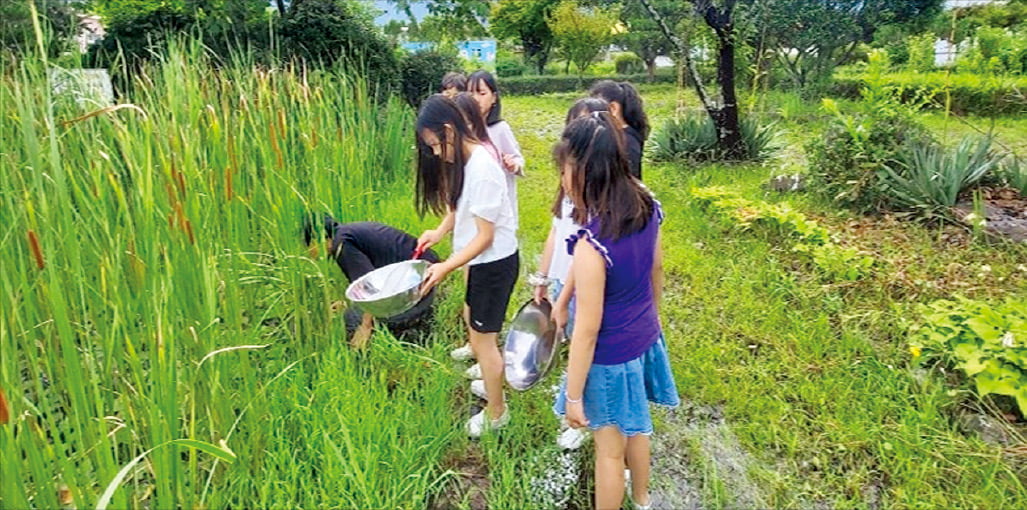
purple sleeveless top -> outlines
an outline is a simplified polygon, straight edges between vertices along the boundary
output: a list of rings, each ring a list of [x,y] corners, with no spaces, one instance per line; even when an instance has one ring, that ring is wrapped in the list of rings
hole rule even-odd
[[[582,240],[589,242],[604,257],[606,264],[606,278],[602,319],[595,348],[593,364],[610,365],[623,363],[634,359],[646,352],[657,340],[661,331],[652,286],[652,271],[658,231],[663,219],[663,213],[659,203],[654,201],[653,217],[642,230],[615,240],[595,237],[600,231],[598,221],[594,220],[566,240],[569,253],[573,254],[577,241]]]

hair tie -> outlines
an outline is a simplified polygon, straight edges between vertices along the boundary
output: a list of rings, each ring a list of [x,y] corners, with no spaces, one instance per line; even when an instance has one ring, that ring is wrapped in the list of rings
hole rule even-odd
[[[608,113],[610,113],[609,112],[605,110],[602,110],[598,111],[594,111],[590,113],[591,116],[596,119],[602,120],[602,118],[601,114]]]

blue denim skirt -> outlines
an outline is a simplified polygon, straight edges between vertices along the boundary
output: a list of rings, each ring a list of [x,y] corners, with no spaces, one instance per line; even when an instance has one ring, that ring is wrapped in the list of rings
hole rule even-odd
[[[624,363],[613,365],[592,365],[587,376],[583,397],[584,412],[589,422],[589,428],[593,430],[608,426],[616,426],[623,435],[630,437],[640,434],[652,435],[653,427],[648,402],[667,407],[676,407],[681,403],[671,370],[665,340],[662,335],[643,355]],[[553,409],[556,414],[562,417],[566,414],[566,379],[561,384]]]
[[[569,342],[573,331],[574,323],[574,316],[576,308],[575,299],[573,296],[568,303],[568,321],[565,327],[566,338]],[[555,280],[550,287],[550,303],[555,303],[561,292],[564,287],[564,283],[559,280]]]

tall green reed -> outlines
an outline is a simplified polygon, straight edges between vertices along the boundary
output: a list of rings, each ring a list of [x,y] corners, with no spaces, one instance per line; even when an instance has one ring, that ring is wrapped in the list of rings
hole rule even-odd
[[[412,209],[410,111],[397,100],[379,100],[357,77],[340,70],[316,70],[293,66],[260,69],[241,53],[229,67],[214,68],[198,43],[172,41],[165,57],[141,69],[121,100],[134,105],[88,117],[89,109],[50,93],[46,61],[26,60],[0,68],[0,258],[5,261],[0,277],[0,383],[12,403],[12,422],[0,428],[0,456],[5,467],[0,488],[1,506],[55,508],[63,505],[94,506],[106,485],[128,461],[155,446],[185,438],[217,444],[224,439],[240,459],[229,468],[193,449],[159,448],[150,453],[113,496],[111,507],[288,504],[263,492],[278,479],[326,486],[359,468],[375,475],[360,484],[341,484],[335,494],[310,486],[301,500],[308,506],[353,503],[375,505],[374,493],[393,506],[419,506],[441,475],[437,462],[452,435],[450,428],[425,423],[449,403],[450,374],[424,369],[413,388],[392,388],[343,347],[344,325],[329,313],[329,304],[342,294],[337,269],[310,257],[300,241],[300,217],[307,211],[329,211],[343,221],[374,219],[413,231],[424,225]],[[308,431],[291,431],[280,421],[303,410],[295,396],[306,395],[308,405],[319,391],[331,393]],[[319,445],[325,458],[290,456],[305,440]],[[374,454],[356,455],[371,441],[383,444]],[[400,350],[396,355],[414,364],[417,351]],[[332,460],[333,449],[349,457],[347,466]],[[384,412],[396,401],[405,404],[404,412]],[[249,346],[204,358],[213,351],[233,346]],[[367,390],[342,392],[363,382]],[[348,401],[363,398],[367,409]]]

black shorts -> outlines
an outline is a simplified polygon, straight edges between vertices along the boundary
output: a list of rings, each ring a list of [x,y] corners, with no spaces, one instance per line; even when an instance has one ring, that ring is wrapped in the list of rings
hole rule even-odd
[[[470,265],[468,269],[468,279],[465,300],[470,312],[470,327],[480,333],[499,333],[502,327],[511,295],[519,273],[519,253],[517,252],[505,258],[484,264]]]

